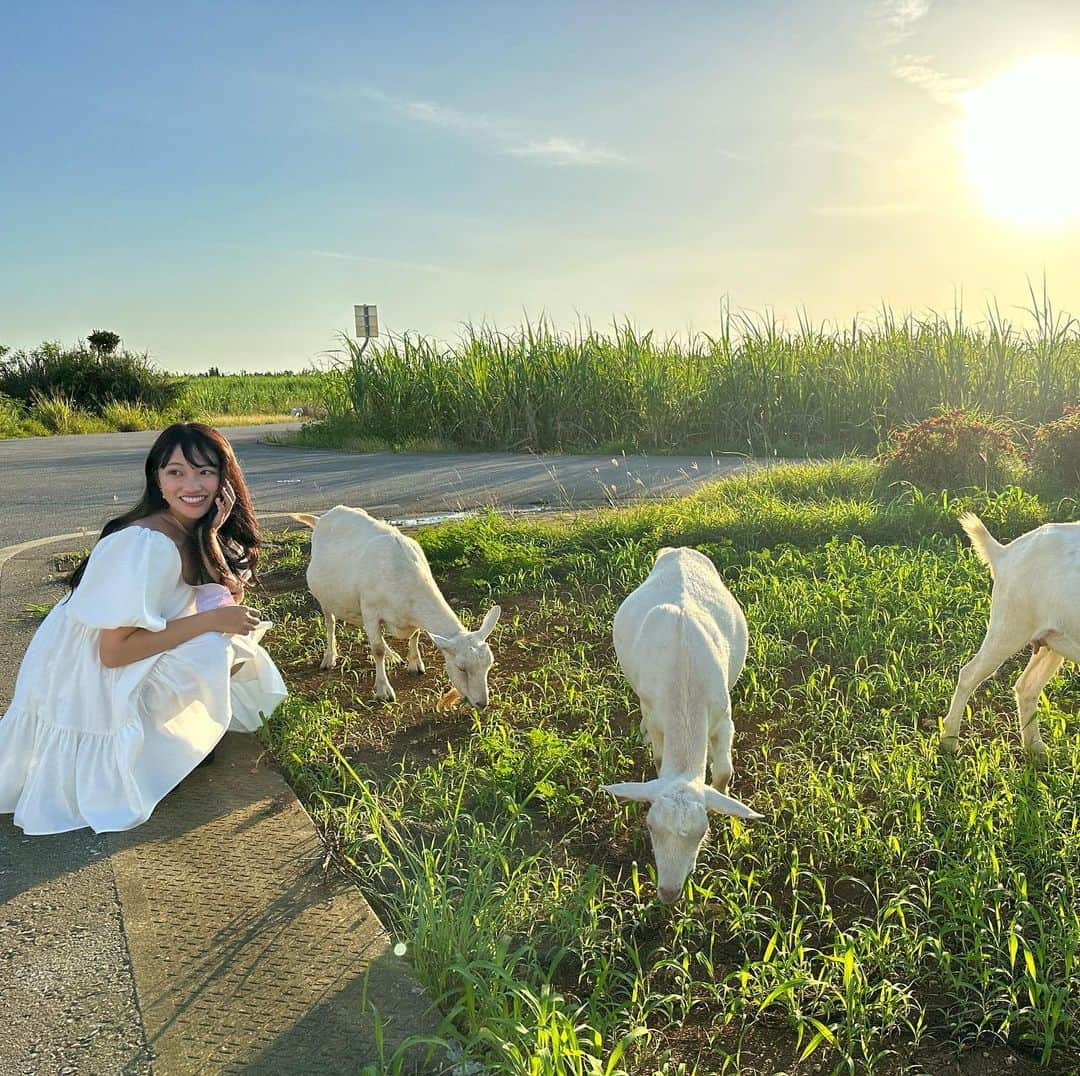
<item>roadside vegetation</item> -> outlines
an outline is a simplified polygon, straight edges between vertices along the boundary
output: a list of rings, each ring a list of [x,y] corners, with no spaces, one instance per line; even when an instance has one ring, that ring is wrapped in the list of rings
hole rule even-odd
[[[223,375],[215,369],[206,375],[174,376],[157,369],[147,354],[123,349],[115,333],[98,331],[66,348],[52,341],[28,350],[0,349],[0,438],[62,434],[157,429],[176,421],[202,421],[221,426],[297,418],[301,415],[327,417],[340,396],[338,375],[326,371],[300,374],[249,374]]]
[[[894,428],[952,409],[974,410],[1011,425],[1023,441],[1032,426],[1061,418],[1066,406],[1080,401],[1080,325],[1032,294],[1031,329],[1019,329],[993,307],[981,325],[971,326],[959,310],[951,316],[900,317],[885,308],[875,321],[831,329],[804,324],[787,332],[770,317],[727,315],[718,334],[666,339],[619,324],[606,333],[587,326],[562,333],[545,320],[505,332],[486,326],[466,326],[456,344],[446,345],[414,334],[373,341],[362,353],[358,342],[345,339],[340,357],[346,406],[332,412],[328,422],[308,424],[292,441],[319,447],[423,446],[431,444],[478,450],[687,452],[734,451],[761,457],[874,453]]]
[[[492,704],[483,712],[434,713],[446,676],[429,643],[425,677],[396,676],[397,703],[374,705],[368,648],[339,630],[342,666],[321,672],[322,628],[303,582],[309,536],[281,533],[269,543],[260,607],[277,625],[268,642],[294,693],[262,734],[322,830],[330,859],[360,883],[446,1018],[441,1037],[484,1071],[527,1074],[904,1073],[1072,1073],[1080,1070],[1080,688],[1069,678],[1055,678],[1038,715],[1052,754],[1048,770],[1030,767],[1020,749],[1011,689],[1018,660],[975,694],[957,758],[939,755],[936,735],[960,666],[980,643],[989,607],[990,577],[959,535],[956,514],[973,508],[1002,541],[1049,520],[1075,518],[1076,502],[1038,497],[1010,483],[949,491],[893,481],[886,463],[846,460],[769,469],[705,486],[692,497],[540,521],[486,514],[418,532],[437,578],[468,624],[495,599],[505,611],[493,636]],[[646,575],[659,546],[691,544],[710,555],[748,615],[752,648],[735,692],[734,794],[766,816],[754,825],[716,817],[683,902],[671,909],[657,902],[643,810],[600,793],[600,784],[648,776],[652,762],[636,731],[639,706],[615,665],[609,630],[616,606]]]

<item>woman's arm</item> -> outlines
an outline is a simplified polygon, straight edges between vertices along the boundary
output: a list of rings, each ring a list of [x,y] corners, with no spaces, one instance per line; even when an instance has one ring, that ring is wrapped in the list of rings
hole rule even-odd
[[[200,535],[199,547],[202,563],[205,571],[210,580],[221,584],[227,587],[238,604],[242,603],[244,594],[244,585],[242,580],[228,569],[228,562],[224,555],[217,532],[209,531],[204,543]]]
[[[217,631],[227,634],[250,634],[259,624],[259,615],[248,607],[236,605],[222,607],[169,621],[162,631],[152,631],[136,627],[103,628],[100,635],[99,654],[102,664],[107,668],[118,668],[174,648],[208,631]]]

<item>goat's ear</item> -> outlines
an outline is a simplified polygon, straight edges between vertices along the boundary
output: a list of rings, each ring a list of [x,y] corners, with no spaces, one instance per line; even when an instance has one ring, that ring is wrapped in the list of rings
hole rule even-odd
[[[433,643],[441,650],[444,650],[452,648],[453,642],[452,638],[435,634],[429,632],[428,634]]]
[[[722,794],[710,786],[707,786],[704,793],[705,805],[708,810],[747,819],[760,819],[764,817],[741,802],[731,797]]]
[[[485,640],[490,635],[497,623],[501,614],[501,606],[495,605],[486,614],[480,627],[476,633],[481,641]]]
[[[601,786],[602,790],[622,799],[646,802],[652,802],[655,796],[657,783],[656,779],[645,782],[626,782],[609,785]]]

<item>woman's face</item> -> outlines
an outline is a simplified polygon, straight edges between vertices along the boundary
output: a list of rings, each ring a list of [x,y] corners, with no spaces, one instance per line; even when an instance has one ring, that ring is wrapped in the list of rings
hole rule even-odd
[[[168,460],[158,471],[158,479],[161,492],[170,512],[179,519],[193,524],[214,508],[214,500],[219,488],[221,479],[218,467],[210,464],[192,465],[185,457],[181,448],[177,446]]]

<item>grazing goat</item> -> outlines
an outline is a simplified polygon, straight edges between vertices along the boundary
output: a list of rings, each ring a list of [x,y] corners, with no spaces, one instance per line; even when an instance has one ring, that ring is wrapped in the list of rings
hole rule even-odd
[[[1038,696],[1066,659],[1080,661],[1080,523],[1047,524],[1025,534],[1005,546],[996,540],[977,516],[967,512],[958,519],[980,559],[989,567],[994,582],[988,628],[979,650],[960,670],[957,685],[942,731],[941,746],[945,751],[956,752],[961,720],[966,704],[977,686],[996,672],[1002,663],[1031,643],[1035,650],[1014,686],[1021,736],[1026,749],[1035,761],[1044,761],[1047,754],[1036,715]]]
[[[692,548],[660,549],[649,577],[620,604],[613,623],[614,644],[620,666],[641,702],[641,732],[651,745],[658,774],[654,780],[606,785],[603,789],[621,798],[651,803],[646,818],[656,862],[658,895],[666,904],[678,900],[708,828],[708,810],[749,818],[762,817],[726,794],[732,774],[731,745],[734,731],[729,692],[744,664],[749,639],[744,614],[708,558]],[[707,752],[711,761],[713,788],[705,785]]]
[[[337,619],[360,626],[367,635],[376,669],[375,696],[387,702],[396,698],[386,674],[386,659],[402,660],[383,640],[383,631],[395,638],[408,639],[408,670],[419,675],[425,671],[419,648],[420,631],[426,632],[443,654],[452,687],[439,699],[437,710],[450,709],[464,696],[473,706],[484,707],[488,702],[488,674],[494,660],[487,641],[502,612],[497,604],[487,612],[479,629],[468,632],[442,596],[420,545],[391,525],[375,519],[362,510],[338,505],[319,518],[301,513],[293,517],[313,529],[310,562],[307,572],[307,584],[321,607],[326,630],[326,647],[320,667],[328,670],[336,664],[335,628]]]

